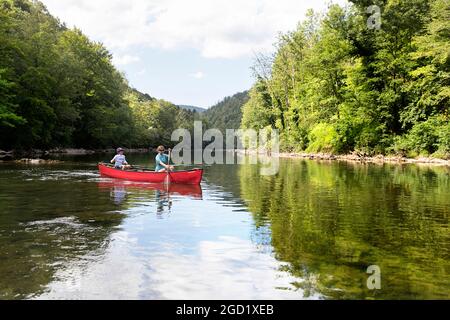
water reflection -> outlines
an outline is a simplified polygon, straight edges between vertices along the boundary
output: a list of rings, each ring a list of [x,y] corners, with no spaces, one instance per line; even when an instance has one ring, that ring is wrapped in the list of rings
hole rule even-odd
[[[164,184],[140,183],[115,179],[103,178],[98,183],[99,190],[109,190],[112,201],[117,205],[123,204],[127,198],[128,193],[129,194],[135,193],[136,190],[145,192],[149,198],[147,199],[154,199],[157,205],[156,207],[158,216],[162,216],[164,213],[170,214],[172,209],[174,197],[186,197],[197,200],[202,200],[203,193],[201,185]]]
[[[170,214],[171,212],[173,202],[172,201],[170,197],[170,192],[166,192],[158,190],[156,192],[155,198],[157,205],[157,213],[159,217],[162,217],[164,213]]]
[[[113,186],[110,190],[110,195],[113,201],[116,205],[120,205],[126,198],[127,192],[125,186],[121,185],[117,185],[119,186]]]
[[[42,293],[46,285],[53,280],[56,272],[69,262],[79,257],[101,252],[108,245],[109,237],[123,221],[124,216],[116,211],[107,194],[103,196],[89,180],[93,178],[92,171],[58,170],[60,179],[54,172],[40,168],[24,169],[20,168],[3,170],[0,179],[0,299],[22,299]]]
[[[307,280],[297,285],[308,295],[321,294],[328,298],[350,299],[383,298],[395,299],[404,298],[450,298],[450,232],[449,227],[450,189],[449,168],[420,168],[416,166],[366,165],[343,163],[322,163],[307,161],[284,161],[277,176],[260,178],[258,167],[240,166],[241,198],[245,200],[257,226],[263,232],[271,231],[270,239],[278,260],[289,262],[287,269],[292,275]],[[366,288],[367,268],[371,265],[379,265],[382,271],[382,289],[373,291]]]
[[[231,208],[238,208],[235,198],[228,201],[218,196],[217,186],[205,184],[206,196],[200,186],[139,184],[122,181],[101,179],[97,184],[100,192],[110,194],[113,203],[116,199],[115,190],[125,191],[128,195],[121,203],[121,211],[128,217],[122,225],[120,230],[111,235],[108,247],[98,255],[96,259],[90,259],[93,253],[70,261],[56,273],[55,278],[46,288],[44,293],[33,297],[40,299],[66,298],[87,299],[187,299],[233,299],[237,297],[249,299],[279,299],[284,298],[295,299],[303,297],[303,291],[291,284],[300,280],[285,271],[286,266],[273,257],[269,244],[261,242],[257,247],[249,236],[253,229],[251,216],[242,213],[242,208],[234,214],[230,216]],[[169,206],[168,201],[172,202],[170,217],[152,219],[149,208],[160,212],[160,206]],[[321,297],[317,295],[310,298]]]
[[[174,246],[162,246],[144,249],[139,247],[138,241],[123,231],[115,235],[114,240],[102,258],[87,265],[73,263],[69,268],[61,270],[57,275],[58,281],[53,281],[48,287],[45,293],[37,298],[42,299],[202,299],[275,299],[295,299],[303,297],[303,290],[294,288],[291,283],[299,280],[283,270],[283,265],[270,255],[258,252],[251,241],[235,237],[222,237],[212,240],[206,240],[198,242],[191,253],[187,253]],[[320,295],[308,297],[318,299]]]
[[[260,177],[258,166],[212,166],[207,169],[202,186],[160,185],[128,182],[100,177],[94,166],[99,158],[91,161],[62,165],[58,167],[0,167],[0,299],[40,298],[183,299],[248,299],[425,298],[449,298],[450,246],[450,170],[446,168],[425,168],[414,166],[383,166],[286,160],[281,161],[279,175],[271,177]],[[380,265],[382,273],[382,291],[368,291],[366,268],[373,264]]]

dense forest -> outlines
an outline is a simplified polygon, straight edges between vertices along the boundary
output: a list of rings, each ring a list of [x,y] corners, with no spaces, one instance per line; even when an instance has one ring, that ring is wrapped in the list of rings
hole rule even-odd
[[[216,128],[220,130],[224,133],[226,129],[239,129],[241,124],[242,112],[242,107],[248,102],[249,98],[248,91],[244,91],[246,92],[241,92],[229,97],[225,98],[221,101],[207,110],[201,115],[203,120],[208,128]]]
[[[243,128],[258,128],[270,127],[280,129],[282,150],[297,151],[341,153],[356,151],[367,154],[397,154],[406,156],[431,155],[438,157],[450,157],[450,125],[449,121],[450,93],[450,4],[448,0],[351,0],[352,4],[344,8],[332,4],[325,14],[309,13],[305,21],[299,25],[297,30],[280,36],[274,56],[257,55],[254,69],[256,82],[250,92],[250,100],[244,107],[242,123]],[[370,28],[367,23],[371,16],[366,9],[371,5],[378,5],[381,10],[381,28]]]
[[[169,142],[173,128],[184,127],[191,127],[196,113],[188,110],[183,110],[168,102],[155,99],[130,88],[123,75],[116,70],[111,61],[112,56],[102,44],[90,41],[80,30],[68,28],[62,23],[50,15],[44,5],[38,1],[20,0],[0,0],[0,137],[0,148],[17,149],[66,147],[102,148],[120,145],[130,147],[152,146]]]
[[[154,98],[130,88],[124,76],[113,66],[111,53],[100,43],[90,41],[79,29],[71,29],[50,15],[42,3],[28,0],[0,0],[0,136],[0,149],[19,149],[67,147],[99,148],[116,146],[145,147],[169,143],[171,132],[176,128],[192,129],[194,120],[203,120],[206,127],[223,129],[240,127],[259,129],[268,127],[280,129],[282,150],[336,153],[360,152],[367,154],[398,154],[407,156],[431,155],[448,159],[450,152],[449,100],[450,96],[450,5],[448,0],[354,0],[345,8],[332,4],[327,12],[318,14],[311,11],[295,31],[280,35],[274,56],[257,55],[253,69],[257,80],[251,90],[228,97],[209,110],[201,113]],[[367,7],[374,4],[381,8],[381,28],[369,28]]]

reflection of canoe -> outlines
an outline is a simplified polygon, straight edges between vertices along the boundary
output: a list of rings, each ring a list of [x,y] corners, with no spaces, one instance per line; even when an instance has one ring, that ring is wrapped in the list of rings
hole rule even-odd
[[[167,173],[159,173],[152,171],[140,171],[122,170],[116,169],[100,163],[99,166],[99,170],[102,175],[114,178],[132,181],[144,182],[157,183],[165,183],[167,180]],[[170,183],[181,184],[188,184],[197,185],[201,182],[203,174],[203,169],[193,169],[195,170],[183,171],[176,171],[169,174]]]
[[[166,192],[170,194],[176,194],[176,195],[192,197],[200,199],[202,198],[202,189],[200,185],[176,184],[169,184],[171,185],[164,184],[142,183],[136,182],[132,182],[120,180],[113,180],[111,181],[107,181],[99,182],[97,186],[101,189],[120,188],[134,188],[157,191]]]

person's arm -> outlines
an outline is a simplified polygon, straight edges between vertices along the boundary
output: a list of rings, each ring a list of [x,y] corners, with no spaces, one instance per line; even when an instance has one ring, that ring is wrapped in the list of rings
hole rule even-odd
[[[167,169],[168,169],[168,165],[165,163],[161,161],[160,162],[159,161],[160,165]]]
[[[165,167],[167,171],[173,171],[174,169],[173,163],[174,165],[174,163],[171,156],[171,151],[169,148],[169,156],[167,158],[167,163]]]
[[[166,169],[168,169],[168,165],[163,161],[160,159],[163,157],[159,156],[158,155],[157,161],[158,159],[159,164]]]
[[[115,163],[117,155],[115,156],[114,157],[111,161],[112,164]]]
[[[126,159],[126,157],[124,157],[124,161],[123,164],[125,165],[129,165]]]

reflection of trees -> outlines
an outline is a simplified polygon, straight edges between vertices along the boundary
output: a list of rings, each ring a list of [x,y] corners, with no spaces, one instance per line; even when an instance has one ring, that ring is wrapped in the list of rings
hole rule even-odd
[[[109,192],[99,193],[95,184],[58,181],[34,181],[30,182],[22,181],[14,181],[9,184],[0,183],[0,193],[2,197],[0,204],[0,299],[23,299],[32,295],[42,293],[46,285],[52,281],[56,272],[69,262],[79,259],[88,255],[95,256],[108,246],[109,237],[122,222],[123,216],[116,212],[117,208],[111,200]]]
[[[450,188],[448,168],[421,168],[413,166],[383,166],[342,163],[323,163],[287,160],[281,163],[280,173],[273,177],[260,177],[258,166],[242,166],[240,170],[241,192],[258,226],[270,225],[273,245],[277,259],[291,263],[288,271],[307,280],[297,285],[311,293],[318,292],[333,298],[449,298],[450,283],[448,279],[450,251],[449,244],[449,224]],[[366,287],[366,268],[373,264],[380,265],[382,272],[382,291],[369,291]]]
[[[221,197],[223,200],[230,201],[238,202],[240,198],[240,185],[239,170],[238,166],[232,165],[214,165],[207,168],[204,175],[204,179],[210,186],[213,189],[220,186],[221,193],[216,195]]]
[[[241,182],[242,176],[240,175],[241,169],[236,165],[213,165],[215,166],[208,167],[205,173],[204,180],[210,185],[209,188],[214,190],[214,188],[220,188],[220,191],[214,194],[214,196],[228,204],[231,203],[246,209],[247,205],[241,198]],[[254,215],[255,226],[250,235],[252,241],[258,245],[258,250],[261,252],[270,253],[272,249],[271,246],[271,231],[266,218],[262,215]],[[259,197],[258,193],[252,196]],[[259,171],[256,171],[259,175]]]

